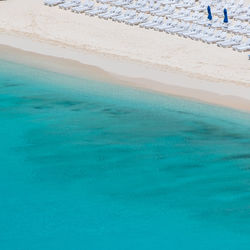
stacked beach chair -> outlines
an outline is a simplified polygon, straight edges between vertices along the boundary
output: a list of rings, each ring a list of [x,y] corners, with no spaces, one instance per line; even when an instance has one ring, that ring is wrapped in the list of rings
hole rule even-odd
[[[117,22],[123,23],[127,25],[137,25],[142,28],[149,29],[173,35],[177,35],[183,37],[210,44],[215,44],[220,47],[225,48],[231,48],[239,52],[250,51],[250,5],[246,6],[242,0],[232,0],[228,1],[220,0],[204,0],[200,1],[190,0],[103,0],[83,0],[44,0],[44,4],[50,6],[59,6],[59,8],[77,13],[83,13],[90,16],[95,16],[104,19],[108,19]]]

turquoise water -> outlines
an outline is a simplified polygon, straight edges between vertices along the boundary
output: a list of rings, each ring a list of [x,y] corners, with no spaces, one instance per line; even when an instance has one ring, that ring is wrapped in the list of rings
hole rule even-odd
[[[250,115],[236,111],[154,94],[124,87],[56,74],[0,60],[0,249],[28,250],[53,249],[119,250],[124,249],[193,249],[250,249]]]

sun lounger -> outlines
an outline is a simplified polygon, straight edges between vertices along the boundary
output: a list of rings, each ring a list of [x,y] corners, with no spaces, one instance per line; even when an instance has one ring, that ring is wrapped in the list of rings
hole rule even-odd
[[[88,1],[90,2],[85,2],[84,4],[80,5],[77,7],[72,8],[71,11],[77,13],[82,13],[86,11],[92,10],[94,6],[94,2],[92,1]]]
[[[102,14],[100,13],[104,13],[107,12],[108,8],[108,5],[101,5],[96,8],[88,11],[85,11],[85,14],[92,16]]]
[[[174,6],[177,8],[184,8],[185,3],[188,3],[190,1],[188,0],[183,0],[185,1],[181,1]]]
[[[151,8],[152,9],[153,8],[155,3],[153,2],[155,1],[152,1],[148,4],[150,5],[147,5],[141,8],[136,9],[141,12],[149,12]]]
[[[184,15],[186,11],[185,9],[181,9],[180,11],[172,15],[171,18],[176,19],[174,18],[178,18]]]
[[[124,6],[128,5],[133,1],[131,0],[124,0],[120,1],[114,2],[112,3],[116,6]]]
[[[219,32],[214,35],[214,36],[207,38],[205,42],[209,44],[214,43],[221,42],[226,40],[227,34],[226,32],[219,31]]]
[[[190,28],[189,26],[189,29],[185,31],[177,33],[180,35],[178,36],[182,36],[186,38],[190,35],[192,35],[196,34],[198,29],[197,25],[193,24]]]
[[[148,13],[149,13],[160,10],[160,3],[157,3],[150,8],[149,9],[149,10],[145,12]]]
[[[158,17],[158,19],[150,25],[145,28],[150,29],[151,29],[155,27],[155,26],[159,26],[159,25],[163,24],[163,22],[164,18],[162,17]]]
[[[167,5],[161,9],[159,9],[152,11],[151,12],[152,15],[160,15],[160,13],[163,13],[169,10],[171,8],[169,7],[171,6]]]
[[[159,16],[171,17],[174,13],[175,12],[175,8],[176,7],[172,6],[167,10],[164,10],[160,12],[157,12],[156,15]]]
[[[250,4],[249,6],[244,8],[243,6],[239,11],[238,9],[239,13],[239,14],[235,16],[234,17],[235,20],[248,21],[250,17]]]
[[[190,24],[189,23],[185,23],[183,27],[184,28],[181,28],[174,33],[178,35],[178,36],[182,36],[182,33],[188,30],[189,30],[190,26]]]
[[[193,36],[192,38],[193,40],[197,40],[197,41],[202,39],[202,38],[207,36],[209,32],[209,28],[204,28],[201,33],[198,34]]]
[[[182,30],[183,30],[183,29],[185,25],[186,24],[182,22],[177,25],[177,26],[167,30],[167,33],[174,34]]]
[[[194,7],[195,3],[195,0],[190,0],[186,2],[185,1],[183,7],[186,8]]]
[[[116,21],[121,22],[122,19],[123,21],[123,18],[127,17],[130,13],[132,11],[128,10],[115,17],[112,17],[112,20]]]
[[[174,6],[172,5],[177,5],[180,1],[181,0],[166,0],[165,3],[166,4],[171,5]]]
[[[136,17],[136,12],[134,11],[130,12],[132,11],[129,11],[128,15],[125,16],[121,19],[116,21],[121,22],[127,22],[125,21],[130,20]]]
[[[202,42],[206,42],[206,40],[211,38],[214,37],[214,30],[212,29],[208,29],[206,32],[200,39]]]
[[[191,10],[190,12],[190,10],[186,10],[183,14],[184,15],[179,15],[181,16],[177,17],[177,19],[182,20],[185,18],[189,17],[190,15]]]
[[[135,9],[136,8],[138,3],[141,3],[141,1],[135,2],[132,1],[132,2],[127,5],[126,4],[126,9]]]
[[[109,2],[109,4],[113,2],[115,0],[96,0],[96,2],[103,4],[108,4]]]
[[[237,31],[236,33],[244,35],[247,35],[250,31],[250,25],[245,26],[247,27],[242,28],[242,29]]]
[[[122,12],[122,8],[118,7],[119,8],[115,8],[117,9],[112,13],[105,17],[103,18],[105,19],[114,18],[112,17],[119,16]]]
[[[147,0],[143,0],[145,1],[140,1],[136,3],[136,5],[134,9],[140,12],[140,9],[146,7],[147,3]]]
[[[239,45],[236,45],[232,46],[233,49],[237,51],[242,52],[250,51],[250,39],[249,39],[246,41],[247,42]]]
[[[211,25],[212,28],[221,29],[223,28],[224,24],[222,21],[218,20],[217,22],[213,22]]]
[[[189,28],[188,30],[181,32],[177,33],[180,34],[178,35],[185,38],[189,38],[189,35],[193,35],[197,34],[197,28],[193,29],[195,28]]]
[[[150,16],[143,13],[141,13],[133,19],[126,21],[127,24],[132,25],[137,25],[143,23],[147,21],[149,17]]]
[[[64,10],[71,9],[72,7],[76,7],[80,5],[81,3],[81,1],[79,0],[71,0],[73,1],[62,3],[63,4],[59,4],[59,8],[66,9]]]
[[[191,16],[190,15],[186,17],[183,17],[182,20],[185,21],[195,21],[198,17],[200,13],[196,11],[197,12],[193,12],[195,13]]]
[[[161,32],[168,28],[173,27],[171,25],[173,21],[171,20],[167,20],[166,22],[161,24],[162,25],[155,26],[154,29]]]
[[[118,7],[112,7],[108,12],[99,14],[98,16],[102,18],[108,18],[109,16],[110,15],[114,13]]]
[[[226,48],[231,47],[235,45],[239,45],[241,43],[242,39],[243,38],[239,36],[236,36],[232,37],[232,38],[222,42],[217,42],[217,44],[219,47],[223,47]]]
[[[189,7],[190,10],[195,11],[202,12],[200,11],[205,11],[207,8],[208,4],[204,2],[201,2],[200,5],[196,5],[196,6]]]
[[[49,1],[45,1],[44,4],[49,6],[52,7],[50,6],[55,6],[60,4],[65,3],[65,0],[53,0]]]
[[[220,3],[220,4],[217,5],[212,11],[213,15],[221,15],[223,13],[223,9],[226,7],[224,5]]]
[[[196,22],[200,25],[209,26],[213,26],[213,23],[215,25],[218,21],[219,23],[219,18],[217,17],[215,17],[210,21],[208,18],[202,19]]]
[[[184,37],[188,37],[195,40],[199,40],[199,38],[203,36],[203,32],[204,32],[202,28],[197,29],[194,33],[193,31],[193,34],[190,34],[187,36]]]
[[[155,17],[152,18],[154,19],[147,21],[149,22],[144,23],[138,26],[145,28],[148,26],[150,26],[152,23],[157,22],[158,18],[156,15]]]
[[[227,31],[232,32],[236,29],[237,29],[241,28],[242,24],[242,22],[241,21],[237,21],[236,24],[228,27]]]
[[[172,22],[169,27],[166,27],[163,31],[167,33],[169,33],[169,31],[178,26],[179,22],[175,20],[175,21]]]
[[[176,5],[177,8],[189,8],[194,7],[195,1],[193,0],[184,0],[184,1],[177,4]]]

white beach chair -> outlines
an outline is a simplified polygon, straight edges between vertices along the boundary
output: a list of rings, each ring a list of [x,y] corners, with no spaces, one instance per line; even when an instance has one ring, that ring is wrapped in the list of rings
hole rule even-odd
[[[191,0],[184,2],[183,8],[184,7],[185,8],[189,8],[194,7],[195,3],[195,0]]]
[[[150,1],[149,5],[147,5],[144,7],[138,9],[138,11],[142,12],[146,12],[145,13],[150,11],[154,6],[154,1]]]
[[[188,0],[183,0],[185,1],[181,1],[174,6],[177,8],[184,8],[184,5],[190,1]]]
[[[146,28],[152,24],[156,22],[157,22],[158,18],[156,15],[154,18],[153,16],[153,19],[148,21],[148,22],[138,25],[141,27]]]
[[[182,0],[166,0],[165,3],[165,4],[172,5],[176,5]]]
[[[146,13],[150,13],[150,15],[152,11],[152,15],[155,11],[159,11],[160,9],[160,3],[158,3],[154,4],[151,8],[148,9],[150,10],[146,11]]]
[[[222,21],[218,20],[215,22],[211,23],[211,27],[217,29],[222,29],[224,27],[224,23]]]
[[[162,17],[158,17],[158,18],[155,22],[145,28],[150,29],[151,29],[155,27],[155,26],[159,26],[159,25],[163,24],[164,18]]]
[[[215,15],[221,15],[223,12],[224,7],[225,9],[225,5],[221,3],[219,4],[216,6],[214,6],[216,7],[212,9],[212,14]]]
[[[54,6],[52,4],[56,3],[54,4],[56,5],[58,1],[54,0],[44,0],[43,3],[44,1],[44,5]],[[59,1],[61,2],[57,4],[60,4],[65,2],[65,0],[64,0],[63,1]]]
[[[190,21],[188,22],[195,21],[197,19],[200,13],[197,11],[195,11],[192,16],[188,15],[190,16],[184,17],[181,19],[184,21]]]
[[[179,23],[177,20],[173,20],[169,27],[166,27],[163,31],[167,33],[169,33],[170,29],[171,31],[172,29],[177,27]]]
[[[138,25],[147,21],[149,17],[149,15],[147,15],[144,13],[140,13],[138,16],[133,19],[127,21],[127,24],[132,25]]]
[[[108,19],[109,15],[112,15],[114,12],[115,14],[115,12],[118,7],[114,7],[116,6],[113,7],[105,13],[101,13],[97,15],[101,18],[107,19],[106,18]]]
[[[94,2],[92,1],[88,1],[76,7],[74,7],[70,10],[73,12],[78,13],[82,13],[86,11],[92,10],[94,7]]]
[[[140,0],[136,2],[132,1],[130,4],[126,5],[126,9],[134,9],[138,6],[138,2],[140,5],[141,1],[142,0]]]
[[[170,17],[174,19],[181,17],[185,14],[186,10],[187,9],[182,9],[178,12],[177,12]]]
[[[227,37],[227,33],[222,31],[218,31],[220,32],[217,32],[214,36],[207,38],[205,42],[209,44],[214,43],[225,41]]]
[[[151,13],[149,14],[153,15],[157,15],[163,12],[163,14],[166,10],[167,12],[170,7],[169,5],[165,5],[165,8],[164,6],[161,10],[161,8],[157,10],[151,11]]]
[[[119,0],[117,2],[113,2],[114,5],[119,6],[125,6],[130,4],[133,0],[123,0],[119,1]]]
[[[108,8],[108,5],[104,4],[105,5],[101,5],[94,9],[87,11],[85,11],[85,14],[92,16],[102,14],[100,13],[104,13],[107,12]]]
[[[113,21],[118,21],[118,22],[122,20],[124,20],[122,19],[129,15],[131,11],[129,10],[126,11],[117,16],[113,17],[112,18]]]
[[[159,13],[157,13],[157,16],[161,16],[170,17],[174,14],[176,9],[175,6],[171,6],[168,10],[163,11]]]
[[[203,36],[199,39],[203,42],[205,42],[209,39],[213,37],[214,37],[215,33],[214,34],[214,29],[208,29],[206,33],[205,32],[204,36]]]
[[[187,36],[193,40],[199,40],[200,38],[201,37],[202,37],[204,33],[204,29],[200,28],[198,28],[194,34],[190,34]]]
[[[179,31],[183,30],[183,29],[185,25],[185,23],[181,22],[179,23],[174,27],[170,29],[167,30],[167,33],[172,34],[174,34],[178,32]]]
[[[110,4],[114,1],[112,0],[96,0],[96,2],[103,4]]]
[[[239,19],[235,24],[227,28],[227,31],[232,32],[234,32],[234,30],[240,29],[242,25],[242,23]]]
[[[48,0],[50,1],[45,1],[44,4],[51,7],[54,6],[65,3],[65,0]]]
[[[169,19],[164,23],[163,23],[160,25],[154,27],[154,29],[161,32],[164,31],[164,30],[170,28],[171,27],[173,26],[171,26],[173,21],[170,19]]]
[[[130,20],[136,17],[136,11],[129,11],[128,15],[127,15],[123,18],[120,20],[116,20],[119,22],[127,22],[125,21]]]
[[[237,17],[238,20],[245,21],[250,21],[250,8],[249,11],[244,15]]]
[[[240,52],[245,52],[250,51],[250,39],[248,39],[245,43],[238,45],[236,45],[232,46],[233,49]]]
[[[189,17],[191,12],[190,10],[186,10],[183,14],[184,15],[179,15],[181,16],[177,17],[177,19],[182,20],[185,18]]]
[[[206,10],[208,5],[208,3],[206,2],[201,2],[200,4],[195,6],[189,7],[190,10],[195,11],[201,12]]]
[[[191,25],[190,23],[184,23],[184,26],[182,28],[178,28],[180,29],[176,31],[175,34],[179,35],[177,36],[182,36],[183,32],[188,31]]]
[[[148,1],[146,0],[142,0],[144,1],[138,1],[136,4],[134,9],[138,11],[139,13],[140,11],[140,9],[145,7],[146,6]]]
[[[243,38],[239,36],[235,36],[230,39],[226,40],[222,42],[217,42],[217,46],[225,48],[231,47],[235,45],[239,45],[241,43],[242,39]]]
[[[250,27],[247,23],[241,23],[241,25],[238,25],[240,26],[234,28],[231,32],[238,34],[245,34],[248,27]]]
[[[244,27],[240,30],[236,32],[239,34],[248,36],[247,35],[249,34],[250,30],[250,25],[246,25],[246,27],[242,26]]]
[[[184,37],[186,38],[190,36],[188,35],[195,35],[197,33],[198,27],[196,24],[192,24],[194,25],[190,26],[188,30],[181,32],[179,32],[179,35]]]
[[[193,39],[198,41],[199,40],[203,41],[203,39],[205,39],[209,37],[212,37],[214,30],[209,28],[204,28],[204,29],[200,36],[199,35],[194,37],[193,38]]]
[[[59,8],[66,9],[64,10],[71,9],[72,7],[76,7],[80,5],[81,3],[81,1],[79,0],[71,0],[73,1],[62,3],[63,4],[59,4]]]
[[[116,10],[105,18],[106,19],[112,18],[111,19],[116,16],[119,16],[122,12],[122,8],[118,7],[117,9],[116,7]]]

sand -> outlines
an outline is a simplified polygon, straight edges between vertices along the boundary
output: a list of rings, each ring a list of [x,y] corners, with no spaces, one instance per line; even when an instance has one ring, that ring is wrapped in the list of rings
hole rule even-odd
[[[210,45],[151,30],[147,30],[137,27],[133,27],[118,23],[84,15],[80,15],[54,7],[51,8],[43,5],[43,1],[37,0],[9,0],[0,2],[0,45],[6,45],[42,55],[51,56],[70,60],[68,66],[70,73],[82,70],[75,70],[70,66],[73,62],[95,67],[95,74],[100,70],[109,74],[110,78],[114,78],[129,83],[134,86],[200,100],[212,103],[250,110],[250,62],[248,58],[248,53],[241,53],[228,49],[219,48],[214,45]]]

